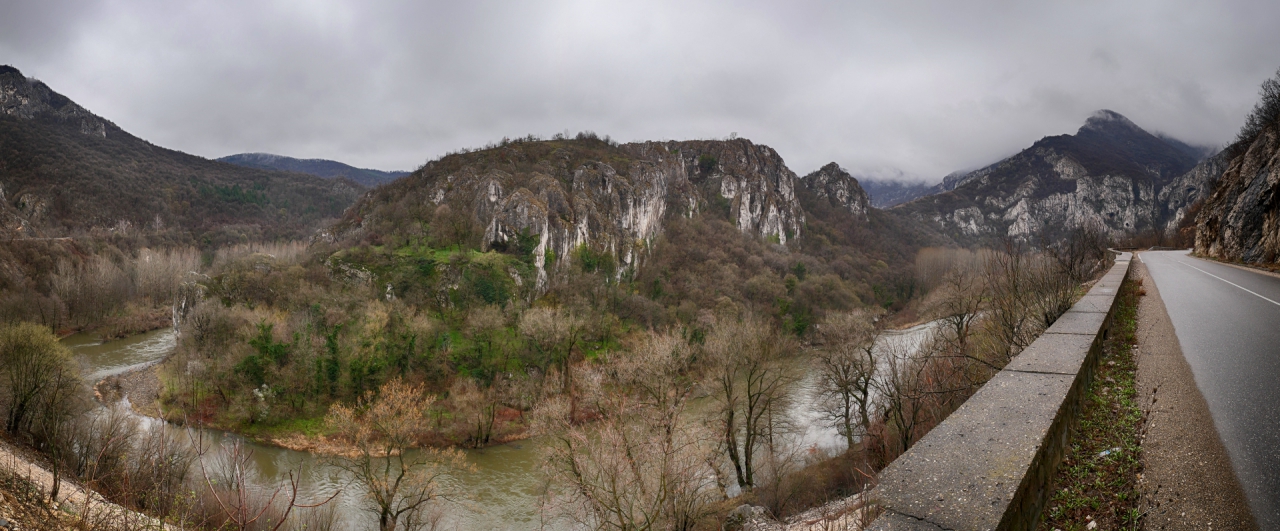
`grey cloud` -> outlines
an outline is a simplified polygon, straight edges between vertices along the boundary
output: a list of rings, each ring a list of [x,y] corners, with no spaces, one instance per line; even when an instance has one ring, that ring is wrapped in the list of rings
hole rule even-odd
[[[590,129],[623,140],[725,137],[732,132],[774,147],[802,174],[832,160],[856,172],[936,179],[956,169],[976,167],[1017,151],[1044,135],[1070,133],[1095,109],[1112,108],[1143,126],[1193,143],[1220,144],[1231,138],[1255,100],[1258,84],[1280,66],[1280,35],[1270,26],[1280,18],[1280,7],[1253,2],[1202,3],[1189,1],[1075,2],[1054,5],[1020,2],[613,2],[564,0],[543,2],[233,2],[20,2],[0,20],[0,63],[12,64],[128,130],[155,143],[213,158],[247,150],[332,159],[382,169],[409,169],[448,151],[509,137]]]

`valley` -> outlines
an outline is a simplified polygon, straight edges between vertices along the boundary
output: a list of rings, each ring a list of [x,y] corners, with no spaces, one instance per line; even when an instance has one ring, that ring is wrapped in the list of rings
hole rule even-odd
[[[252,153],[211,160],[151,145],[7,65],[0,68],[0,374],[6,439],[38,453],[54,473],[93,487],[120,506],[174,523],[209,528],[421,528],[718,528],[746,505],[781,520],[858,495],[874,484],[876,474],[942,422],[1067,311],[1110,266],[1113,246],[1195,245],[1196,252],[1226,260],[1274,263],[1276,120],[1268,113],[1251,135],[1218,152],[1148,132],[1114,111],[1097,111],[1072,135],[1046,136],[1015,155],[971,172],[954,172],[936,186],[877,183],[870,191],[836,161],[801,176],[773,148],[744,138],[618,142],[589,132],[520,137],[436,157],[412,172],[379,172],[330,161]],[[145,389],[123,385],[94,399],[88,386],[130,371],[148,371]],[[240,517],[255,510],[267,518],[250,526]],[[136,416],[128,402],[161,418]]]

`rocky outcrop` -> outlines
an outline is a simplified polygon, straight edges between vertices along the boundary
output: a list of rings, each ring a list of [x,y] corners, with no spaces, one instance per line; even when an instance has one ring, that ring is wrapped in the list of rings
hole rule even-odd
[[[678,151],[685,168],[694,168],[698,174],[693,179],[703,178],[719,185],[718,196],[729,202],[729,215],[743,231],[775,239],[783,244],[800,235],[804,220],[804,213],[795,195],[794,184],[797,177],[785,164],[780,156],[771,147],[754,144],[744,138],[726,141],[692,141],[668,143],[668,148]]]
[[[76,124],[82,134],[106,137],[109,128],[116,129],[113,124],[95,115],[66,97],[54,91],[40,81],[25,77],[18,69],[5,65],[0,65],[0,114],[28,120],[40,117]]]
[[[807,175],[802,179],[803,185],[818,198],[828,201],[832,208],[847,210],[857,219],[866,220],[870,206],[870,198],[860,185],[858,180],[852,176],[837,164],[833,162]]]
[[[1173,234],[1181,226],[1192,206],[1207,199],[1219,178],[1225,170],[1228,161],[1224,153],[1219,152],[1207,157],[1189,171],[1170,182],[1158,193],[1158,202],[1164,210],[1164,228],[1166,233]]]
[[[1045,237],[1052,238],[1079,227],[1101,229],[1114,238],[1164,227],[1164,211],[1156,197],[1166,184],[1189,171],[1198,162],[1186,151],[1148,133],[1117,113],[1103,110],[1092,115],[1075,135],[1048,136],[1016,155],[968,174],[947,176],[940,188],[954,188],[896,207],[918,219],[934,223],[958,239],[970,241],[1007,236],[1029,240]]]
[[[530,245],[540,284],[557,257],[568,257],[582,247],[615,255],[622,271],[637,265],[669,216],[689,216],[707,209],[718,210],[743,230],[784,244],[799,235],[805,219],[793,188],[796,178],[773,149],[742,139],[720,141],[650,142],[616,145],[590,138],[574,140],[520,141],[477,152],[453,155],[429,163],[415,174],[368,193],[334,229],[338,232],[370,228],[400,203],[423,203],[461,213],[482,235],[482,247],[506,249]]]
[[[1200,210],[1196,222],[1196,252],[1226,260],[1256,263],[1280,261],[1280,123],[1271,123],[1252,139],[1228,148],[1231,157],[1215,188]]]

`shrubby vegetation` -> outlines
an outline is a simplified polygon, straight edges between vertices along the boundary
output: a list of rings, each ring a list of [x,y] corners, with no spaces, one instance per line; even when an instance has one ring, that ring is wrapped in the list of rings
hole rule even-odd
[[[1264,129],[1280,121],[1280,69],[1274,76],[1264,81],[1259,91],[1259,100],[1250,113],[1229,150],[1234,151],[1244,150]]]
[[[201,284],[206,300],[187,318],[178,355],[167,366],[166,408],[172,419],[190,419],[270,437],[315,424],[333,402],[349,402],[393,379],[402,378],[442,397],[435,407],[440,444],[482,445],[517,437],[526,431],[525,415],[548,395],[574,396],[576,366],[618,349],[623,341],[645,330],[674,329],[699,345],[710,329],[699,321],[702,312],[732,309],[758,316],[760,326],[777,330],[780,338],[803,338],[824,315],[873,305],[901,309],[919,293],[910,271],[911,245],[926,236],[893,233],[903,223],[878,212],[870,229],[860,221],[824,212],[811,223],[816,243],[785,247],[742,232],[718,212],[666,219],[663,234],[649,245],[640,268],[623,272],[611,253],[584,245],[567,256],[548,256],[549,286],[537,290],[533,253],[535,238],[527,235],[484,252],[475,221],[463,206],[389,199],[380,214],[334,243],[316,243],[300,252],[244,254],[215,260]],[[620,156],[609,143],[582,138],[583,155]],[[521,142],[525,151],[556,147]],[[496,153],[480,152],[465,155],[482,160]],[[456,156],[439,161],[440,166],[457,165]],[[900,248],[884,250],[892,237]]]

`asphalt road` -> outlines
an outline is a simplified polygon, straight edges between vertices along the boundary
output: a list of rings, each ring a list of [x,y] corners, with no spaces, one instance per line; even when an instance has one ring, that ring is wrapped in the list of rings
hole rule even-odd
[[[1280,278],[1190,257],[1186,251],[1156,251],[1139,254],[1159,289],[1183,352],[1229,455],[1234,469],[1249,500],[1250,508],[1261,529],[1280,529]]]

